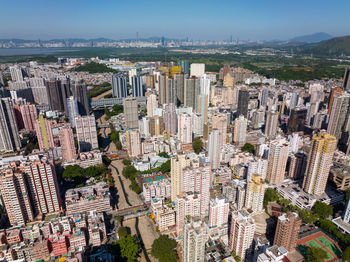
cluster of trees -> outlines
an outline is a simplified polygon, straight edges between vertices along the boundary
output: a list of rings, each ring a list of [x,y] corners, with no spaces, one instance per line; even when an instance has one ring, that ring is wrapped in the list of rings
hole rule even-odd
[[[241,149],[242,151],[247,152],[253,154],[255,153],[255,149],[254,145],[253,145],[249,143],[245,143],[243,147]]]
[[[306,257],[305,261],[308,262],[319,262],[326,261],[328,257],[328,256],[327,252],[320,247],[307,247],[306,251],[305,253]]]
[[[342,245],[342,246],[346,246],[350,245],[350,235],[348,234],[343,234],[331,220],[327,219],[319,219],[317,223],[318,226],[322,229],[335,237]]]
[[[151,169],[144,171],[140,172],[143,174],[156,173],[160,173],[158,172],[165,174],[165,173],[169,173],[171,169],[171,162],[172,161],[168,160],[159,167]]]
[[[142,191],[141,187],[139,185],[136,180],[139,176],[140,172],[133,166],[130,163],[124,167],[122,171],[122,174],[123,176],[131,181],[130,189],[134,191],[135,193],[140,194]]]
[[[95,63],[96,62],[91,62],[83,65],[81,65],[75,68],[74,71],[79,72],[87,72],[92,74],[93,73],[106,73],[111,72],[115,73],[119,71],[110,68],[103,64]]]
[[[94,86],[90,91],[89,89],[88,95],[89,100],[90,98],[95,97],[111,89],[111,84],[107,82],[102,83],[104,84],[98,86]]]
[[[106,108],[104,114],[105,112],[106,118],[107,120],[111,118],[112,116],[117,115],[123,113],[123,107],[124,106],[120,105],[117,104],[113,106],[111,110],[110,110]]]
[[[79,167],[81,166],[75,165],[67,166],[64,170],[62,174],[62,178],[66,181],[73,183],[75,187],[79,187],[84,186],[85,181],[89,178],[93,177],[96,179],[98,179],[105,176],[110,173],[109,172],[108,168],[103,164],[92,166],[85,168],[86,169]]]
[[[151,253],[153,257],[157,258],[159,262],[174,262],[178,261],[178,259],[177,254],[175,250],[176,246],[177,245],[175,240],[169,238],[168,235],[161,235],[159,238],[155,239],[152,245]]]
[[[170,156],[165,152],[160,152],[158,155],[158,156],[166,158],[170,158]]]
[[[136,261],[139,256],[140,250],[140,244],[136,239],[136,237],[131,235],[127,234],[125,227],[121,230],[119,227],[118,233],[120,238],[121,239],[112,244],[111,249],[112,247],[112,252],[117,259],[117,261],[128,262]],[[119,234],[119,229],[121,232],[121,234]]]
[[[199,154],[201,150],[203,147],[203,142],[201,138],[200,137],[196,137],[196,139],[195,137],[192,143],[192,146],[196,154]]]
[[[115,145],[118,150],[121,150],[122,148],[122,144],[121,144],[119,135],[120,131],[117,131],[113,129],[111,133],[109,134],[109,138]]]
[[[268,188],[265,192],[264,199],[264,207],[266,208],[269,202],[275,201],[281,205],[283,213],[288,211],[297,212],[303,221],[305,223],[312,224],[316,222],[320,219],[326,219],[330,218],[333,214],[333,207],[319,201],[316,202],[311,210],[305,209],[300,209],[299,207],[292,205],[290,200],[282,198],[276,190],[272,188]]]

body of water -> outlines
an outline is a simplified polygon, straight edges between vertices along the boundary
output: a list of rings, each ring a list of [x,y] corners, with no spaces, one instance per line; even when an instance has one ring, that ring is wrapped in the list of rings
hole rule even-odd
[[[0,56],[6,56],[25,55],[45,55],[54,54],[58,53],[76,51],[80,49],[64,48],[0,48]]]

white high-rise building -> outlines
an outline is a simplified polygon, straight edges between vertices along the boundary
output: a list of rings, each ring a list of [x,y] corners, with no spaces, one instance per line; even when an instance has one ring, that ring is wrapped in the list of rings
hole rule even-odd
[[[266,175],[268,163],[269,162],[265,159],[260,158],[253,161],[249,161],[248,164],[247,175],[247,179],[250,180],[253,174],[259,174],[263,180],[266,178]]]
[[[229,203],[222,197],[216,197],[210,199],[209,210],[209,226],[212,227],[216,226],[219,227],[223,225],[228,223],[229,205]]]
[[[278,137],[270,143],[270,148],[268,158],[268,165],[266,179],[270,181],[270,183],[278,185],[280,185],[283,181],[285,177],[286,166],[288,157],[289,149],[289,145],[287,140],[283,138]]]
[[[203,94],[207,95],[207,103],[209,103],[209,99],[208,101],[210,90],[210,79],[208,75],[207,74],[203,74],[200,78],[200,93]]]
[[[208,213],[210,193],[211,175],[211,170],[210,165],[206,164],[200,164],[197,162],[192,162],[192,167],[187,167],[183,170],[182,183],[182,192],[196,192],[200,194],[201,210],[201,215],[206,216]]]
[[[131,129],[126,131],[126,136],[127,152],[130,157],[137,157],[141,155],[142,155],[141,137],[140,133],[138,129]]]
[[[79,145],[79,149],[81,153],[82,152],[90,151],[93,149],[97,149],[98,147],[97,131],[96,127],[96,123],[94,115],[89,115],[91,116],[80,116],[75,118],[76,132]]]
[[[21,68],[17,66],[11,66],[10,68],[11,78],[13,82],[19,82],[24,81],[24,79],[23,72]]]
[[[232,212],[232,216],[230,233],[229,242],[229,248],[234,251],[237,255],[241,257],[242,261],[244,261],[246,256],[252,251],[252,245],[256,226],[254,221],[246,210],[242,209],[242,210]]]
[[[220,152],[222,144],[221,134],[219,130],[217,129],[212,129],[212,130],[209,136],[208,145],[208,153],[210,164],[211,162],[212,169],[216,169],[219,168],[220,164]]]
[[[147,116],[149,117],[153,117],[154,115],[154,110],[158,105],[157,96],[154,94],[150,94],[152,95],[148,96],[147,101]]]
[[[177,196],[176,201],[176,226],[177,234],[182,236],[184,224],[186,216],[200,216],[200,194],[191,192],[189,192],[181,195]]]
[[[297,153],[299,151],[299,147],[301,142],[301,138],[298,133],[295,132],[288,136],[288,140],[290,145],[290,152],[293,153]]]
[[[186,221],[184,228],[183,252],[183,262],[205,262],[205,244],[208,239],[205,223],[198,217],[193,217]]]
[[[205,64],[199,63],[192,63],[190,67],[190,72],[191,76],[200,77],[204,74],[205,74]]]
[[[220,114],[215,114],[212,119],[212,126],[213,130],[215,128],[219,130],[221,134],[221,145],[222,145],[226,144],[227,136],[227,115],[222,113],[218,113]]]
[[[242,115],[239,116],[239,117],[235,119],[234,130],[234,139],[233,137],[234,142],[240,145],[242,145],[244,144],[246,140],[247,128],[247,119]]]
[[[178,137],[181,143],[184,144],[191,144],[192,142],[192,119],[191,115],[184,113],[183,113],[179,115],[178,120]]]

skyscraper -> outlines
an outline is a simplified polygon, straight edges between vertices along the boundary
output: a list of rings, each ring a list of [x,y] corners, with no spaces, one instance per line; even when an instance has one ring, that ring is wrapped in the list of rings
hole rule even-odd
[[[158,85],[159,87],[159,97],[158,95],[159,100],[159,104],[162,105],[167,103],[167,94],[169,91],[168,92],[166,88],[167,86],[167,76],[164,74],[160,74],[159,77]]]
[[[164,110],[163,115],[165,127],[165,130],[174,135],[177,131],[177,119],[176,108],[174,104],[166,104]]]
[[[187,107],[192,107],[194,110],[196,107],[196,101],[197,97],[200,93],[200,83],[199,79],[193,76],[194,77],[188,78],[190,79],[185,79],[184,92],[184,105]]]
[[[210,195],[211,173],[211,169],[209,164],[200,164],[197,162],[192,162],[192,167],[187,167],[183,169],[182,184],[181,189],[182,187],[182,192],[196,192],[200,194],[200,211],[202,216],[208,216],[209,201]]]
[[[28,131],[33,131],[34,129],[35,123],[37,120],[38,119],[36,106],[28,103],[26,104],[20,105],[20,110],[22,117],[24,125],[24,128]]]
[[[98,141],[97,136],[96,121],[94,115],[89,115],[91,116],[79,116],[75,118],[76,130],[77,138],[80,152],[84,152],[99,148],[98,147]]]
[[[223,113],[217,113],[219,114],[215,114],[212,119],[212,126],[213,130],[214,128],[218,129],[221,135],[221,140],[222,138],[221,145],[222,145],[226,144],[227,136],[227,115]]]
[[[183,169],[188,166],[189,166],[191,161],[185,156],[187,155],[178,155],[175,157],[171,158],[171,199],[174,203],[176,201],[176,197],[181,194],[182,190],[182,184],[183,178],[182,180],[183,173]]]
[[[186,221],[184,228],[183,252],[183,262],[194,262],[192,261],[201,262],[205,262],[205,245],[208,239],[208,236],[206,231],[206,227],[203,221],[198,217],[193,217]]]
[[[209,136],[208,147],[208,154],[209,160],[211,164],[212,169],[216,169],[219,168],[220,164],[220,153],[222,144],[222,140],[220,131],[217,129],[212,129],[212,130]],[[214,182],[213,180],[212,183]]]
[[[250,209],[255,213],[260,213],[263,209],[263,205],[264,195],[266,187],[266,185],[263,181],[261,177],[261,175],[255,174],[251,175],[251,180],[247,182],[247,186],[245,203],[245,207],[246,209]]]
[[[30,194],[31,200],[33,204],[33,209],[35,210],[35,214],[44,214],[56,212],[60,211],[61,206],[60,203],[60,197],[57,179],[54,165],[53,165],[52,161],[40,161],[36,160],[35,162],[24,163],[18,168],[22,169],[25,174],[28,182],[28,187]]]
[[[61,80],[53,78],[50,79],[46,81],[46,85],[49,103],[51,110],[55,110],[64,111],[65,109],[65,105],[68,94],[65,94],[66,89],[61,84]]]
[[[178,116],[178,138],[182,144],[191,144],[192,142],[192,119],[191,115],[184,113],[183,113]]]
[[[279,185],[282,183],[285,177],[285,173],[288,156],[289,150],[289,145],[286,139],[282,138],[278,138],[270,142],[270,148],[268,158],[268,165],[266,179],[270,181],[270,183],[274,184]]]
[[[298,106],[299,94],[298,92],[293,92],[291,97],[290,106],[291,109],[296,107]]]
[[[69,120],[70,123],[72,127],[75,127],[75,118],[78,117],[80,112],[78,106],[77,100],[72,96],[68,98],[67,99],[67,113]]]
[[[309,151],[308,157],[304,180],[303,181],[303,190],[310,194],[317,195],[321,195],[325,190],[329,174],[330,168],[332,164],[334,152],[336,148],[337,142],[337,138],[327,133],[320,133],[318,134],[314,134],[312,139],[310,153]]]
[[[126,98],[123,103],[124,109],[125,118],[126,122],[126,127],[131,129],[138,128],[138,102],[136,98]]]
[[[126,97],[128,96],[126,80],[126,75],[119,73],[120,74],[113,75],[112,78],[112,93],[113,97],[122,98]]]
[[[290,114],[290,116],[288,122],[288,133],[291,134],[289,133],[304,131],[307,115],[307,109],[303,107],[298,107],[291,109]]]
[[[147,116],[149,117],[153,117],[154,113],[154,109],[158,106],[158,102],[157,97],[155,94],[152,94],[148,96],[147,101]]]
[[[245,88],[243,88],[239,90],[238,99],[237,116],[238,118],[241,114],[242,115],[246,118],[248,117],[248,111],[249,97],[249,93],[247,89]]]
[[[185,82],[184,74],[175,74],[174,77],[174,88],[176,89],[177,99],[177,104],[184,104],[184,80]]]
[[[188,75],[189,73],[189,64],[188,60],[181,60],[177,62],[178,65],[182,67],[182,71],[183,73]]]
[[[202,130],[204,123],[207,123],[208,119],[208,95],[204,94],[201,94],[197,96],[196,111],[196,112],[201,114],[201,120]]]
[[[201,63],[192,63],[190,67],[191,78],[193,76],[198,77],[202,76],[205,72],[205,64]]]
[[[21,141],[19,135],[18,128],[15,116],[14,109],[13,101],[9,98],[2,98],[0,102],[0,151],[2,152],[19,151],[21,146]]]
[[[349,90],[350,86],[350,67],[347,67],[345,70],[343,82],[342,88],[343,86],[343,90]]]
[[[293,213],[289,212],[290,213],[285,213],[278,217],[277,227],[276,228],[274,240],[274,245],[281,246],[282,246],[287,249],[285,250],[291,251],[295,250],[296,244],[298,239],[300,227],[302,222],[297,213]]]
[[[236,144],[240,145],[244,145],[245,141],[246,143],[247,125],[248,121],[247,120],[243,115],[240,115],[239,117],[235,119],[234,126],[234,135],[233,140]]]
[[[269,89],[264,87],[264,89],[263,87],[260,93],[260,108],[263,107],[263,108],[266,107],[269,96]]]
[[[211,198],[210,200],[209,207],[209,226],[211,227],[215,227],[213,226],[219,227],[223,225],[228,223],[229,208],[229,204],[224,197],[218,197],[216,196],[215,198]]]
[[[141,155],[142,153],[141,140],[141,136],[139,130],[135,129],[136,130],[127,130],[126,135],[127,152],[130,157],[137,157]]]
[[[65,126],[60,128],[59,133],[60,144],[62,149],[62,157],[64,161],[70,162],[77,158],[76,150],[74,140],[72,129],[70,126]]]
[[[25,225],[26,223],[34,220],[34,213],[30,202],[29,195],[29,191],[23,173],[17,172],[15,173],[10,169],[3,171],[0,176],[0,189],[2,198],[10,224],[13,226]]]
[[[246,210],[242,209],[242,210],[232,212],[232,216],[230,233],[229,240],[229,248],[234,251],[237,255],[241,257],[243,262],[245,258],[252,250],[252,245],[256,226],[254,221]]]
[[[38,119],[35,123],[34,128],[35,126],[36,135],[38,140],[39,148],[41,151],[46,149],[53,148],[54,146],[54,141],[52,131],[52,127],[55,122],[53,120],[49,120],[46,118],[41,114],[42,115],[39,115]]]
[[[72,86],[72,93],[75,100],[77,101],[79,114],[83,116],[89,115],[89,104],[88,95],[87,86],[80,83],[74,83]]]
[[[266,114],[266,121],[265,128],[265,132],[264,132],[267,137],[273,137],[275,136],[277,132],[278,120],[278,116],[279,116],[278,112],[274,112],[268,111]]]
[[[333,98],[332,106],[331,110],[330,115],[327,131],[329,134],[335,136],[338,140],[341,138],[342,132],[344,129],[344,127],[348,113],[348,111],[350,103],[350,95],[346,93],[341,93],[335,92]]]
[[[197,193],[191,192],[187,192],[189,193],[184,193],[177,196],[176,199],[175,203],[176,215],[176,230],[178,235],[182,235],[184,227],[184,224],[186,216],[200,216],[200,195]]]
[[[132,76],[131,79],[132,96],[135,97],[140,97],[144,96],[144,84],[142,78],[142,76],[138,75],[134,75],[136,76]]]

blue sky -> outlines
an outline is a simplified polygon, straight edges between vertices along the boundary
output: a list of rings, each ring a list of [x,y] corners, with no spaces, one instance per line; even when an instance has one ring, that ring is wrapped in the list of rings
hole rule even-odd
[[[234,38],[256,40],[288,39],[292,37],[318,32],[326,32],[334,36],[345,35],[350,35],[350,0],[201,0],[174,0],[170,1],[146,0],[29,0],[2,0],[0,7],[0,38],[48,39],[57,38],[85,38],[106,37],[114,39],[134,38],[139,31],[139,37],[162,36],[174,38],[207,39],[215,39],[219,40],[228,39],[231,34]]]

